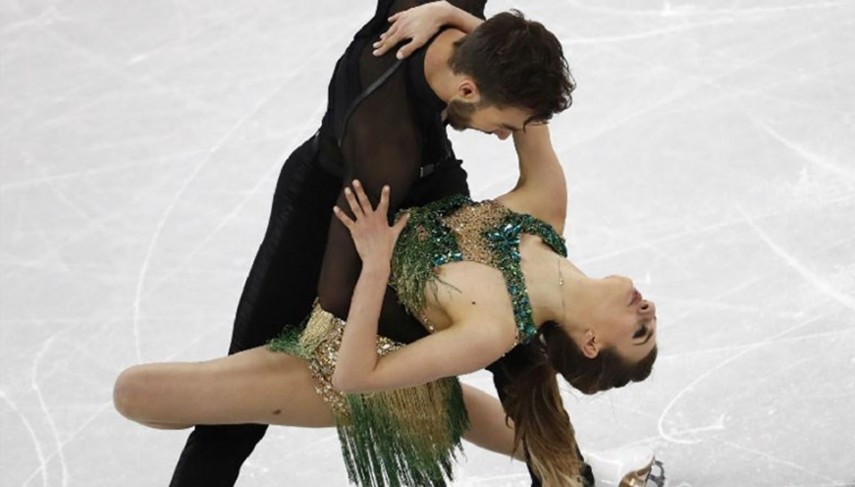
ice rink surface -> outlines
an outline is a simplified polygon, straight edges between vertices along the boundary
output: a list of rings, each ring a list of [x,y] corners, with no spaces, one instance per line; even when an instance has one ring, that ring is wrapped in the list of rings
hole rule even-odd
[[[570,200],[567,236],[571,256],[589,275],[628,274],[658,307],[660,357],[649,382],[587,398],[567,388],[566,402],[585,450],[647,443],[666,464],[670,486],[839,486],[855,484],[855,55],[855,2],[850,0],[608,1],[489,1],[488,14],[515,7],[550,27],[562,41],[579,85],[572,108],[553,122],[553,137],[568,177]],[[226,352],[236,302],[265,227],[276,177],[286,155],[317,129],[325,104],[326,85],[335,61],[352,34],[374,11],[370,0],[268,1],[3,0],[0,4],[0,208],[2,236],[0,243],[0,483],[4,486],[165,486],[188,433],[149,430],[123,419],[111,406],[112,383],[120,370],[138,362],[211,359]],[[335,431],[273,427],[243,468],[240,486],[347,485]],[[513,144],[475,133],[453,134],[475,197],[494,196],[516,182]],[[456,486],[527,486],[524,466],[469,446]],[[491,390],[490,375],[478,372],[464,380]]]

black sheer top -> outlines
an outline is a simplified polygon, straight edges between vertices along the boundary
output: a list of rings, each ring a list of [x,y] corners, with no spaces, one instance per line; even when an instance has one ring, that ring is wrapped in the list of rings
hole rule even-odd
[[[374,57],[372,45],[389,26],[387,19],[395,13],[425,3],[415,0],[379,0],[374,17],[362,27],[337,63],[328,91],[328,108],[318,135],[320,165],[343,178],[344,185],[359,178],[373,204],[377,202],[383,184],[391,187],[391,214],[404,207],[422,204],[447,195],[420,192],[428,201],[414,199],[414,188],[423,176],[445,161],[456,160],[441,117],[445,104],[429,87],[424,74],[425,46],[403,62],[395,58],[395,48],[382,57]],[[338,317],[346,318],[353,290],[361,268],[361,262],[348,231],[330,212],[330,226],[318,291],[321,306]],[[392,292],[388,290],[381,315],[380,333],[396,340],[409,342],[424,335],[423,327],[403,310]],[[452,0],[451,3],[481,18],[486,0]],[[341,194],[336,204],[349,212],[345,199]],[[469,193],[465,186],[457,190]]]

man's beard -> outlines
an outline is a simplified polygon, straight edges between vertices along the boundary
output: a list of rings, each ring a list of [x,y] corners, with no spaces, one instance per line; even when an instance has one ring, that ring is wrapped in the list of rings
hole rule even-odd
[[[446,113],[446,119],[451,127],[459,131],[465,130],[470,127],[472,115],[478,107],[479,103],[472,103],[454,99],[448,103]]]

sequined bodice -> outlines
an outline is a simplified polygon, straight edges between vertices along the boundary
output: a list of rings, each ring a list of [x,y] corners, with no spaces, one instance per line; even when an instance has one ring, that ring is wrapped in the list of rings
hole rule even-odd
[[[530,215],[517,213],[493,201],[474,202],[465,196],[452,196],[422,207],[409,210],[410,218],[397,243],[392,262],[393,276],[391,282],[404,306],[415,316],[423,317],[426,288],[436,292],[438,278],[435,272],[437,267],[451,262],[470,261],[489,265],[502,273],[510,296],[520,341],[527,342],[536,332],[530,302],[521,269],[519,245],[522,234],[537,235],[557,253],[566,256],[566,249],[563,238],[548,224]]]

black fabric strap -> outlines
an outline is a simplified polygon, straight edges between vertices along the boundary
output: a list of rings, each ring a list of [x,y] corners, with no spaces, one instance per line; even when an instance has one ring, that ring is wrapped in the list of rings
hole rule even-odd
[[[354,100],[348,108],[346,114],[336,128],[336,138],[340,147],[343,139],[344,133],[347,123],[353,112],[363,100],[369,96],[387,81],[399,68],[403,64],[404,60],[398,60],[395,64],[390,67],[387,71],[376,80]]]

